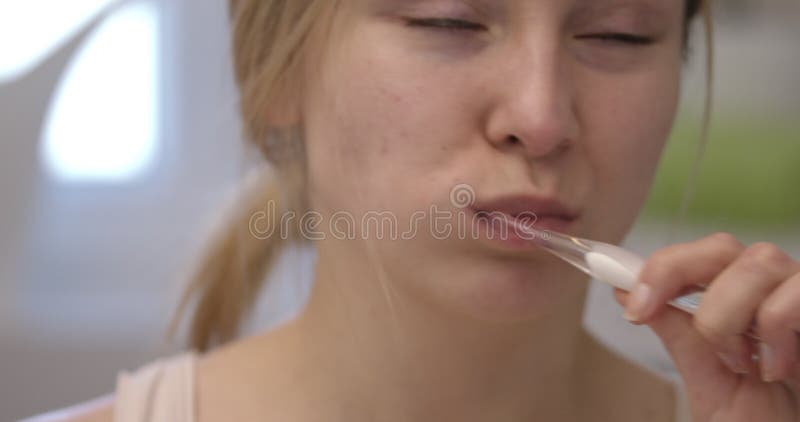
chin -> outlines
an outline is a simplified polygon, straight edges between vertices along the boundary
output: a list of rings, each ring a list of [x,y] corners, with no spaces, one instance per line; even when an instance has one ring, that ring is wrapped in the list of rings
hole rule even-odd
[[[522,323],[535,320],[557,311],[565,303],[571,303],[583,297],[588,284],[587,277],[554,257],[543,259],[536,259],[526,262],[511,261],[489,265],[483,270],[476,270],[472,265],[473,273],[460,280],[450,280],[448,300],[459,312],[477,320],[495,323]]]

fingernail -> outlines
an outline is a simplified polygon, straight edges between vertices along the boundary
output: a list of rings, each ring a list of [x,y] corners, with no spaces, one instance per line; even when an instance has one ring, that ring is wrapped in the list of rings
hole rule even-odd
[[[635,286],[630,294],[624,315],[624,318],[633,322],[637,322],[640,320],[649,304],[652,296],[652,288],[646,284],[639,282]]]
[[[747,367],[745,363],[739,357],[735,356],[729,352],[717,352],[718,357],[722,360],[725,365],[732,371],[739,374],[747,374]]]
[[[775,357],[771,346],[763,342],[759,342],[759,358],[763,382],[771,382],[777,379],[775,364]]]

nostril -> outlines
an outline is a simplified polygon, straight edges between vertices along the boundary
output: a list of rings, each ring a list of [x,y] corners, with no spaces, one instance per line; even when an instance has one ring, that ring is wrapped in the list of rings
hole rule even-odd
[[[521,142],[519,138],[518,137],[514,135],[510,135],[508,138],[509,143],[513,144],[515,145],[520,143]]]

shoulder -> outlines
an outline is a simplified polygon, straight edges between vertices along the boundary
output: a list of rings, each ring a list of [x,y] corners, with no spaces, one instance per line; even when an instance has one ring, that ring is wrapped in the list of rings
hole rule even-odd
[[[113,422],[113,406],[114,400],[113,395],[109,395],[91,401],[55,411],[32,417],[20,422]]]

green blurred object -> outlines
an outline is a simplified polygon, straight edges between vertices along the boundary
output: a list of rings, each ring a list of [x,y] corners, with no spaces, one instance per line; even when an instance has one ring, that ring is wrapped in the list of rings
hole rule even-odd
[[[695,192],[687,210],[686,221],[694,223],[721,222],[739,227],[762,228],[796,227],[800,224],[800,123],[785,121],[755,121],[751,118],[730,118],[718,119],[712,124],[710,140],[695,187]],[[677,216],[699,143],[700,129],[684,120],[679,120],[667,146],[651,192],[643,211],[643,217],[667,220]]]

